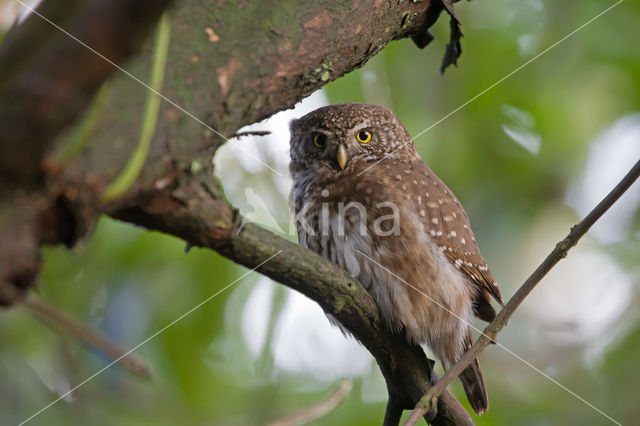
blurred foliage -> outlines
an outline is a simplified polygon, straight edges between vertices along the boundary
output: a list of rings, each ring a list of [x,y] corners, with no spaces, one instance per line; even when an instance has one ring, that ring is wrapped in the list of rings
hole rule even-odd
[[[464,27],[463,52],[457,67],[439,75],[439,62],[448,38],[448,23],[443,19],[435,25],[436,40],[422,52],[408,40],[393,43],[359,70],[325,86],[330,103],[361,101],[382,104],[394,110],[413,136],[438,123],[415,141],[423,158],[461,199],[471,218],[485,256],[507,297],[581,215],[566,205],[567,190],[581,178],[593,141],[620,119],[640,110],[640,2],[626,1],[439,123],[439,120],[614,3],[598,1],[558,2],[547,0],[478,0],[455,5]],[[270,349],[253,355],[242,331],[242,308],[258,278],[252,273],[140,347],[137,352],[153,367],[153,380],[147,381],[133,377],[117,366],[111,367],[28,423],[34,425],[95,425],[261,424],[320,401],[338,381],[324,382],[309,374],[277,372]],[[133,347],[242,275],[245,271],[210,251],[194,249],[185,255],[182,241],[103,218],[91,238],[71,252],[59,247],[45,249],[40,296],[118,341],[123,348]],[[612,309],[605,329],[577,339],[580,324],[547,322],[563,317],[536,298],[524,305],[501,335],[500,342],[624,425],[638,422],[637,387],[640,377],[636,364],[640,346],[640,319],[638,312],[640,225],[637,204],[629,229],[624,239],[611,244],[592,239],[584,245],[618,270],[627,286],[606,281],[591,282],[585,265],[575,261],[566,273],[553,272],[531,296],[554,295],[561,313],[582,309],[579,318],[598,317],[599,305],[578,306],[583,285],[604,300],[616,291],[624,302]],[[2,312],[0,329],[0,424],[17,424],[109,363],[99,352],[39,324],[18,307]],[[491,347],[481,356],[492,409],[477,421],[481,425],[607,424],[606,418],[498,347]],[[346,402],[315,424],[379,425],[384,412],[384,401],[365,398],[370,377],[357,378]],[[253,179],[275,187],[267,172],[259,172]],[[271,326],[281,310],[273,308]],[[611,171],[603,160],[602,173]],[[543,240],[542,246],[532,244],[536,238]],[[281,218],[284,205],[274,215]],[[245,190],[226,187],[227,192]]]

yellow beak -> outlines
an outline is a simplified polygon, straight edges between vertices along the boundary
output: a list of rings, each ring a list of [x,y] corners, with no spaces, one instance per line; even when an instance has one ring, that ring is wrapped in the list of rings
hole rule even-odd
[[[343,144],[339,144],[337,152],[337,159],[339,166],[343,171],[345,167],[348,159],[348,154],[346,149],[344,145]]]

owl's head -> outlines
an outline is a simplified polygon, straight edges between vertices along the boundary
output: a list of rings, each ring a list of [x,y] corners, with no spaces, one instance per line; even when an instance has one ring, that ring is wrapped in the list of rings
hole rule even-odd
[[[390,154],[395,156],[414,151],[414,147],[409,134],[393,112],[379,106],[357,103],[348,103],[322,107],[298,119],[292,120],[290,126],[291,134],[290,149],[291,161],[290,168],[292,173],[307,171],[324,171],[328,174],[350,170],[354,164],[361,165],[377,161]]]

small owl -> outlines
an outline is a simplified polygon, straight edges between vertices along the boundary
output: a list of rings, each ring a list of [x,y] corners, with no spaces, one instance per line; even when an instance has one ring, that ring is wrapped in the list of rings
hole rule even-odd
[[[502,305],[500,290],[480,253],[466,213],[455,196],[421,159],[407,131],[393,113],[379,106],[351,103],[324,107],[291,122],[290,163],[293,185],[290,198],[300,244],[343,267],[373,295],[385,321],[393,332],[402,333],[409,342],[428,345],[446,369],[456,362],[473,343],[469,325],[473,315],[490,322],[496,315],[491,302],[492,297]],[[476,413],[480,414],[488,410],[488,397],[477,359],[460,376],[470,404]]]

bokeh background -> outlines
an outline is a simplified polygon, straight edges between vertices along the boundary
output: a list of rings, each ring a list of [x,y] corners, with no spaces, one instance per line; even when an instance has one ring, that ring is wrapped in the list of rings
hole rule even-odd
[[[625,1],[491,89],[483,91],[609,7],[614,1],[477,0],[456,5],[465,36],[459,66],[439,75],[440,60],[448,38],[448,22],[443,18],[433,29],[437,39],[422,52],[408,40],[394,42],[362,68],[328,85],[297,106],[251,128],[272,130],[271,137],[241,140],[244,148],[284,174],[281,178],[254,160],[225,145],[213,160],[228,197],[247,217],[294,241],[288,210],[288,121],[326,103],[369,102],[392,108],[414,136],[431,127],[414,140],[424,160],[458,195],[470,217],[483,253],[507,299],[562,237],[608,192],[640,156],[640,2]],[[386,400],[384,381],[373,359],[362,347],[329,325],[318,305],[253,272],[140,347],[137,352],[153,370],[152,380],[138,378],[117,366],[109,368],[30,421],[29,425],[213,425],[264,424],[320,401],[345,377],[353,381],[352,391],[340,406],[314,424],[381,424]],[[480,357],[491,401],[491,410],[476,421],[481,425],[599,425],[612,423],[599,410],[623,424],[637,424],[640,344],[640,186],[638,182],[541,283],[514,316],[498,339],[508,349],[594,406],[586,404],[500,347],[490,346]],[[211,251],[195,249],[186,254],[183,241],[102,217],[92,236],[73,250],[47,247],[37,296],[115,340],[124,350],[133,347],[244,274],[245,270]],[[18,307],[0,313],[0,425],[18,424],[107,365],[110,361],[95,349],[36,321],[27,311]],[[14,0],[0,0],[0,24],[5,32],[20,9]],[[466,403],[458,383],[452,389]]]

